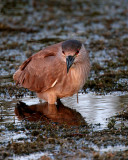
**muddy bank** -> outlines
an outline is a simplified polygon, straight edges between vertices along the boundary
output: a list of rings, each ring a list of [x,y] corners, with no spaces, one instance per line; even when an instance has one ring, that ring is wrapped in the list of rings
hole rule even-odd
[[[1,158],[12,157],[15,153],[15,156],[27,155],[33,153],[42,152],[47,153],[48,151],[48,157],[55,159],[66,159],[75,158],[98,159],[96,158],[103,159],[127,159],[128,155],[128,143],[126,139],[127,139],[128,133],[128,128],[123,125],[117,129],[114,126],[114,124],[111,128],[101,131],[93,131],[93,128],[89,127],[85,125],[77,127],[69,127],[65,125],[58,125],[52,122],[48,123],[49,124],[42,125],[41,122],[35,123],[25,122],[18,125],[14,123],[6,124],[1,130],[1,134],[2,136],[2,132],[10,132],[20,134],[20,137],[18,138],[13,139],[5,145],[3,142],[1,149]],[[121,152],[121,147],[124,148],[125,145],[125,151]],[[108,146],[112,146],[110,148],[110,150]],[[111,121],[108,125],[110,125]]]

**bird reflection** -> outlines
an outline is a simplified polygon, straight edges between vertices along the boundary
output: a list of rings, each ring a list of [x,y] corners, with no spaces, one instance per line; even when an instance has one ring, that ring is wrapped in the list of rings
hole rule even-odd
[[[69,108],[65,106],[60,102],[62,101],[58,101],[57,105],[53,104],[52,105],[47,103],[47,102],[29,106],[22,102],[19,102],[15,108],[15,113],[19,120],[37,121],[47,122],[51,121],[56,122],[59,124],[64,124],[68,125],[73,126],[87,125],[84,119],[81,115],[80,113],[76,112],[76,110]]]

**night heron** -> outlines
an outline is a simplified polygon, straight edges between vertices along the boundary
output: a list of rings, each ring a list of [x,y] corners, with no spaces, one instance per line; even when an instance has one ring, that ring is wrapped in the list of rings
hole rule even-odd
[[[54,104],[57,100],[58,99],[65,97],[71,96],[79,91],[84,85],[89,73],[90,69],[90,64],[89,60],[88,53],[85,49],[84,45],[79,41],[77,40],[68,40],[49,46],[46,48],[33,55],[24,62],[15,73],[13,76],[14,80],[15,80],[17,85],[19,84],[20,86],[36,92],[38,97],[45,100],[50,104]]]

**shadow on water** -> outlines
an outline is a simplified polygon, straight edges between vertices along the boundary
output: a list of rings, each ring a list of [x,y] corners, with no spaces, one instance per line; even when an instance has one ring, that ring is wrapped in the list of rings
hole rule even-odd
[[[34,121],[39,122],[37,121],[42,121],[42,123],[49,122],[51,121],[56,123],[70,125],[75,126],[84,125],[85,123],[84,119],[81,115],[80,113],[79,113],[75,110],[67,107],[62,104],[60,100],[59,103],[57,105],[53,104],[49,104],[46,102],[38,104],[32,105],[29,106],[22,102],[19,102],[15,108],[15,113],[19,120],[26,120],[34,122]]]
[[[48,103],[42,103],[38,104],[39,102],[38,98],[34,98],[32,99],[29,97],[24,98],[20,99],[24,102],[19,103],[16,108],[15,111],[16,115],[17,115],[19,120],[39,121],[40,120],[47,121],[47,122],[51,120],[58,123],[63,124],[71,125],[72,126],[77,125],[82,125],[86,122],[88,125],[92,125],[95,130],[101,130],[106,129],[110,118],[117,115],[117,113],[118,113],[124,109],[124,106],[127,106],[128,102],[128,95],[126,94],[122,95],[124,94],[119,95],[119,93],[115,93],[108,95],[96,95],[91,93],[89,94],[85,94],[79,93],[79,101],[77,104],[77,100],[76,95],[62,99],[62,103],[58,103],[58,105],[48,105]]]

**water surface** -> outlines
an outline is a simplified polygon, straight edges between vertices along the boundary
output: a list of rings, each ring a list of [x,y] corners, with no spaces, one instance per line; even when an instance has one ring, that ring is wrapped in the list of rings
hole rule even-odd
[[[84,94],[80,93],[78,95],[78,104],[77,101],[77,96],[75,95],[71,97],[64,98],[61,100],[64,105],[65,106],[75,110],[79,113],[81,114],[81,115],[88,124],[95,126],[98,126],[95,128],[99,129],[103,129],[107,128],[107,125],[110,117],[114,116],[125,108],[122,107],[128,104],[128,95],[127,93],[123,94],[116,92],[116,93],[105,95],[97,95],[93,93]],[[1,109],[2,118],[0,123],[7,123],[15,121],[15,123],[16,123],[20,122],[14,113],[14,110],[17,102],[20,101],[21,101],[27,104],[26,105],[30,106],[36,104],[40,104],[39,99],[37,98],[32,98],[28,96],[17,100],[11,100],[5,102],[6,106],[2,106]],[[41,102],[44,103],[44,101]]]

